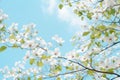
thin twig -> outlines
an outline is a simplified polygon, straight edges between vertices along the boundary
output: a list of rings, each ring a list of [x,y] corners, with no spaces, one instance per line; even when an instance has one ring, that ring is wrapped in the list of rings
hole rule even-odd
[[[100,73],[110,74],[113,75],[117,75],[115,76],[120,77],[120,75],[116,73],[112,72],[102,71],[91,68],[87,67],[80,63],[72,60],[70,60],[64,57],[58,57],[58,58],[66,60],[71,62],[77,64],[86,69]]]
[[[120,41],[116,41],[118,42],[115,42],[109,46],[108,46],[100,51],[100,53],[110,48],[119,43],[120,43]]]
[[[42,77],[42,79],[46,79],[53,78],[64,75],[71,74],[82,71],[87,70],[85,69],[79,69],[81,70],[77,70],[69,72],[58,74],[51,76],[46,77]]]

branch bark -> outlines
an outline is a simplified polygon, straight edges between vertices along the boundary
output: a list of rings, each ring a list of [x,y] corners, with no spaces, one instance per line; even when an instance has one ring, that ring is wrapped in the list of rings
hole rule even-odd
[[[54,75],[54,76],[42,77],[42,79],[48,79],[53,78],[64,75],[71,74],[82,71],[87,70],[85,69],[79,69],[81,70],[77,70],[69,72],[58,74]]]
[[[107,74],[116,75],[118,77],[120,77],[120,74],[119,74],[112,72],[103,71],[97,70],[96,69],[87,67],[80,63],[72,60],[70,60],[64,57],[58,57],[58,58],[66,60],[79,65],[84,68],[88,70],[94,71],[99,73],[103,73]]]

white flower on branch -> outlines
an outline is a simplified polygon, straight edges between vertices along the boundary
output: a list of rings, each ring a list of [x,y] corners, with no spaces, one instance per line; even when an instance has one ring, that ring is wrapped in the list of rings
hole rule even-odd
[[[4,26],[5,28],[4,24],[0,24],[0,28],[1,30]]]
[[[0,8],[0,21],[4,21],[3,20],[8,18],[8,15],[3,13],[3,12]]]
[[[57,35],[53,36],[52,39],[56,41],[58,44],[62,45],[64,42],[64,40],[60,37]]]
[[[8,31],[11,33],[19,31],[18,30],[18,24],[16,23],[12,23],[12,24],[8,29]]]
[[[53,58],[56,57],[60,56],[61,54],[59,50],[59,48],[55,48],[54,51],[49,51],[49,53]]]
[[[83,54],[85,55],[82,55],[79,57],[80,61],[84,62],[85,61],[90,60],[90,56],[87,54]]]
[[[108,43],[111,43],[116,41],[117,39],[117,38],[114,33],[106,37],[105,35],[103,38],[103,40]]]
[[[27,51],[26,54],[23,59],[25,61],[30,58],[30,54],[31,56],[30,51]]]
[[[79,57],[79,53],[75,50],[71,50],[73,51],[68,52],[66,55],[67,58],[71,60],[72,59],[78,59]]]
[[[112,6],[116,4],[116,0],[104,0],[105,7],[107,8]]]
[[[48,61],[51,66],[54,65],[56,65],[58,62],[56,59],[52,58],[51,57]]]
[[[30,49],[28,48],[33,49],[37,46],[37,42],[36,44],[34,40],[25,40],[25,41],[24,45],[23,43],[21,47],[23,48],[27,48]]]

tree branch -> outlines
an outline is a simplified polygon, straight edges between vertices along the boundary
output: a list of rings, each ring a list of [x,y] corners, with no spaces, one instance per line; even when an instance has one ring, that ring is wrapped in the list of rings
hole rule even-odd
[[[77,70],[69,72],[58,74],[57,74],[53,76],[46,77],[42,77],[42,79],[46,79],[53,78],[64,75],[71,74],[82,71],[87,70],[85,69],[79,69],[81,70]]]
[[[87,67],[80,63],[72,60],[70,60],[64,57],[58,57],[58,58],[66,60],[79,65],[84,68],[88,70],[94,71],[99,73],[103,73],[107,74],[116,75],[118,77],[120,77],[120,75],[116,73],[112,72],[102,71],[91,68]]]
[[[33,50],[35,49],[27,48],[23,48],[19,45],[17,45],[16,48],[18,48],[28,50]],[[37,46],[37,48],[39,48],[47,52],[48,50],[40,46]],[[14,44],[13,46],[6,44],[5,45],[10,48],[14,48]]]
[[[114,77],[110,80],[113,80],[119,77],[117,76],[118,77]]]
[[[98,11],[95,13],[104,13],[107,9],[112,8],[118,6],[120,6],[120,4],[115,4],[115,5],[108,7],[103,11]]]
[[[119,43],[120,43],[120,41],[116,41],[118,42],[115,42],[109,46],[108,46],[100,51],[100,53],[110,48]]]
[[[75,0],[71,2],[69,3],[75,3],[81,1],[79,0]]]

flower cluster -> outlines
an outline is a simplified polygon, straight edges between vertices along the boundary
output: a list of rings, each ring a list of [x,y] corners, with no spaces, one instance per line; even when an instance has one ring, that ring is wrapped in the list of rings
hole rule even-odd
[[[54,46],[51,42],[47,42],[41,37],[37,36],[38,32],[35,28],[36,25],[32,23],[31,24],[23,25],[21,30],[19,30],[19,27],[17,23],[13,23],[10,27],[6,27],[6,25],[2,22],[9,16],[5,15],[1,9],[0,12],[0,44],[1,42],[0,48],[0,52],[5,50],[8,48],[18,48],[22,49],[26,51],[25,55],[21,61],[17,61],[13,67],[11,69],[6,66],[4,68],[0,69],[0,73],[2,73],[4,78],[3,80],[11,79],[16,80],[31,80],[35,79],[40,80],[54,78],[57,80],[66,79],[68,78],[72,80],[82,80],[87,75],[92,76],[93,79],[104,80],[108,79],[109,75],[114,75],[110,77],[111,78],[115,76],[116,79],[120,77],[119,72],[120,74],[120,66],[119,51],[118,54],[113,54],[112,49],[114,49],[118,50],[120,47],[116,44],[120,43],[119,38],[119,30],[117,29],[119,24],[118,23],[116,17],[120,17],[119,16],[116,12],[116,10],[119,14],[118,9],[119,8],[115,8],[119,2],[114,0],[109,3],[108,4],[108,0],[104,0],[99,2],[98,0],[83,0],[74,5],[75,7],[76,5],[74,12],[83,19],[85,18],[89,23],[90,27],[83,32],[77,33],[71,40],[71,41],[75,47],[74,49],[69,51],[70,52],[62,53],[62,52],[59,47]],[[57,35],[56,35],[52,37],[52,40],[56,41],[61,47],[64,42],[65,42],[62,38]],[[66,2],[71,6],[71,2],[69,1],[75,1],[73,0],[62,0],[63,3]],[[104,23],[105,21],[98,21],[102,19],[106,20],[107,19],[108,24]],[[108,22],[109,21],[114,18],[114,22]],[[62,4],[58,7],[63,7]],[[115,18],[115,14],[117,15]],[[70,74],[73,73],[74,75]],[[96,20],[96,22],[93,21]]]

